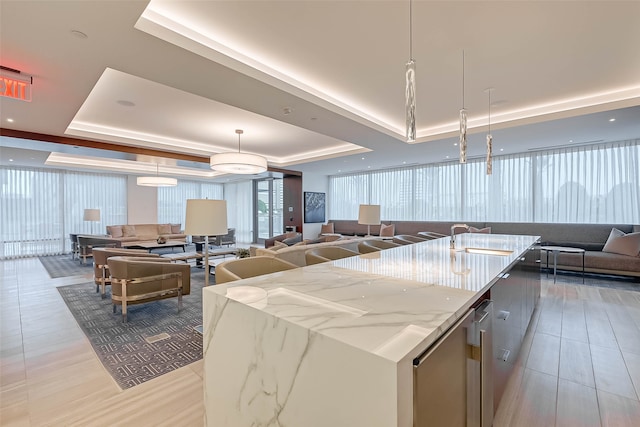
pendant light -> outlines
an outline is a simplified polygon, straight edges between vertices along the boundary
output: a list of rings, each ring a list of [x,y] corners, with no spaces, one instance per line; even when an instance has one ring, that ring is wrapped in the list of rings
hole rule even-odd
[[[268,166],[266,158],[261,156],[247,153],[241,153],[240,148],[240,137],[243,133],[243,130],[238,129],[234,132],[238,135],[238,152],[232,152],[215,154],[210,157],[210,165],[211,169],[221,172],[237,174],[256,174],[266,171]]]
[[[489,101],[488,124],[488,133],[486,136],[487,153],[486,160],[486,174],[491,176],[492,172],[492,146],[491,123],[491,93],[494,88],[488,88],[487,91],[489,95]]]
[[[410,45],[410,56],[409,60],[406,64],[406,72],[405,70],[406,84],[405,90],[406,102],[405,106],[406,112],[406,139],[408,143],[413,143],[416,139],[416,124],[415,120],[416,100],[416,78],[415,74],[416,70],[412,49],[412,0],[410,0],[410,15],[409,19]]]
[[[162,177],[158,176],[159,174],[159,167],[156,162],[156,176],[145,176],[137,178],[137,186],[162,187],[171,187],[177,185],[177,178]]]
[[[465,107],[465,65],[464,60],[465,58],[463,49],[462,54],[462,108],[459,113],[460,125],[460,134],[459,141],[460,157],[459,161],[462,165],[467,162],[467,113]]]

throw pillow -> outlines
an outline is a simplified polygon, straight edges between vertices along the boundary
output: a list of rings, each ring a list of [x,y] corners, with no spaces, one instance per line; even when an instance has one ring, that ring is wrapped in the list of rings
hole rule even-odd
[[[292,244],[298,243],[302,241],[302,234],[298,234],[297,236],[284,239],[282,242],[289,246],[294,245]]]
[[[169,224],[161,224],[159,225],[158,226],[158,234],[162,235],[163,234],[172,234],[171,227]]]
[[[380,230],[380,234],[378,234],[382,237],[393,237],[395,234],[395,225],[393,224],[388,225],[382,224],[381,223]]]
[[[618,229],[613,228],[602,251],[603,252],[613,253],[631,256],[640,256],[640,232],[626,234]]]
[[[171,234],[180,234],[182,230],[181,229],[181,224],[170,224]]]
[[[469,226],[469,232],[471,233],[490,234],[491,234],[491,227],[487,227],[480,229],[471,226],[470,228]]]
[[[326,224],[321,225],[321,229],[320,234],[327,234],[325,233],[333,234],[334,232],[334,223],[330,223]]]
[[[110,236],[111,234],[111,237],[116,238],[123,237],[123,231],[122,226],[107,226],[107,231]]]
[[[122,230],[123,228],[123,233],[124,237],[135,237],[136,235],[136,233],[135,226],[131,225],[123,225]]]

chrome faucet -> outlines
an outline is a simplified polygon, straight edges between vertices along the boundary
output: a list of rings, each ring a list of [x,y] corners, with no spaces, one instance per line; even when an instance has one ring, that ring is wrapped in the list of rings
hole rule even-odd
[[[455,249],[455,229],[460,228],[465,228],[468,232],[469,228],[470,227],[466,224],[453,224],[451,227],[451,232],[450,249]]]

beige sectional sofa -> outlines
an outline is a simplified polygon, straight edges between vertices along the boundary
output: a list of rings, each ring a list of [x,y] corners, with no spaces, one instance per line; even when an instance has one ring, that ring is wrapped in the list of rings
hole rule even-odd
[[[162,236],[169,240],[182,240],[186,241],[186,236],[181,229],[181,224],[126,224],[124,225],[117,225],[107,226],[107,233],[115,240],[125,243],[139,241],[148,241],[157,240],[158,237]]]
[[[358,244],[361,242],[371,240],[370,238],[350,238],[346,239],[342,239],[329,242],[306,244],[298,244],[291,246],[279,248],[275,247],[267,248],[256,248],[256,256],[268,256],[277,258],[291,263],[301,267],[306,266],[305,252],[310,249],[314,248],[330,246],[338,246],[358,252]]]
[[[633,256],[611,253],[602,251],[613,228],[617,229],[625,233],[640,232],[640,225],[620,224],[543,223],[480,222],[479,222],[467,222],[468,225],[480,229],[489,227],[492,234],[536,235],[541,237],[541,245],[564,246],[585,249],[585,271],[589,273],[609,274],[636,277],[640,281],[640,256]],[[415,235],[420,232],[434,232],[446,235],[450,234],[450,228],[455,222],[407,221],[384,221],[385,224],[395,224],[395,234],[411,234]],[[366,226],[357,224],[357,220],[332,220],[335,232],[345,235],[360,235],[366,233]],[[558,253],[558,268],[562,270],[582,271],[582,255],[571,253]],[[380,226],[372,226],[371,231],[374,235],[378,233]],[[546,266],[546,258],[543,251],[542,261]],[[465,232],[460,227],[456,232]],[[550,255],[550,266],[552,263],[552,255]]]

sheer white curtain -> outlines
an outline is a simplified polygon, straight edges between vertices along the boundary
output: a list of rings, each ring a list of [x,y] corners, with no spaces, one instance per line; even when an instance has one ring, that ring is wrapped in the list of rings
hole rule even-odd
[[[461,168],[459,163],[444,163],[442,164],[428,165],[415,168],[416,174],[416,184],[415,203],[416,211],[414,216],[415,220],[427,221],[456,220],[460,219],[461,213]]]
[[[328,215],[328,219],[357,219],[359,211],[359,204],[370,204],[370,199],[369,194],[370,190],[369,179],[369,174],[351,174],[353,175],[335,176],[331,176],[329,180]],[[386,188],[381,190],[386,192]]]
[[[635,140],[592,146],[558,150],[536,154],[536,172],[538,179],[535,195],[536,199],[535,220],[539,222],[553,222],[640,223],[640,140]]]
[[[69,233],[81,234],[104,233],[106,224],[126,222],[126,177],[119,175],[95,174],[46,169],[2,167],[0,171],[0,202],[0,258],[11,258],[60,254],[70,251]],[[83,221],[83,213],[86,208],[99,209],[101,214],[99,223]]]
[[[464,178],[464,197],[463,204],[464,208],[462,219],[466,221],[475,221],[479,222],[492,221],[530,222],[533,218],[533,202],[532,159],[530,154],[503,156],[494,158],[492,175],[486,175],[486,162],[477,160],[469,162],[461,167]]]
[[[224,195],[224,186],[220,184],[195,181],[191,181],[179,180],[177,186],[173,187],[158,187],[158,222],[162,224],[166,223],[181,224],[183,229],[186,213],[186,199],[205,199],[222,200]]]
[[[359,203],[381,204],[382,220],[477,221],[616,223],[640,224],[640,140],[634,140],[549,151],[494,157],[492,175],[486,176],[486,165],[484,161],[471,161],[464,165],[454,162],[329,177],[329,219],[357,219]]]
[[[240,181],[242,182],[225,183],[224,188],[225,200],[227,201],[228,223],[228,228],[236,228],[236,241],[240,243],[251,243],[253,239],[253,220],[254,216],[253,203],[253,181]]]

